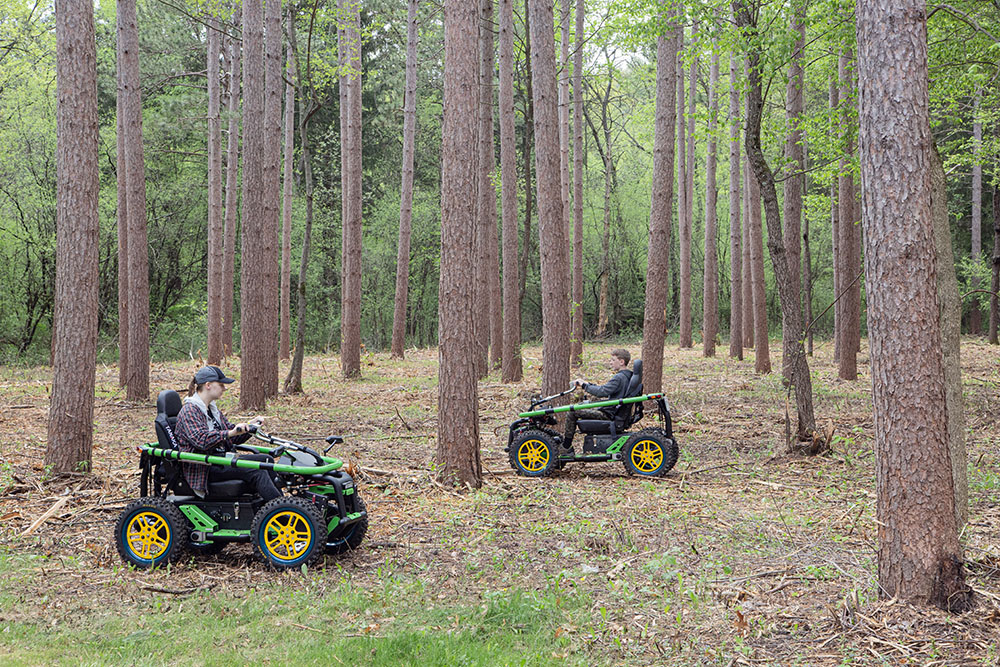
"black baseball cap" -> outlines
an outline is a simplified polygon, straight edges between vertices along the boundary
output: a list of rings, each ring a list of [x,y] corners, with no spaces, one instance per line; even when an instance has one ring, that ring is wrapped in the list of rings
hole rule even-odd
[[[219,367],[215,366],[205,366],[198,370],[193,378],[197,384],[203,384],[209,382],[220,382],[226,384],[234,382],[234,379],[227,377]]]

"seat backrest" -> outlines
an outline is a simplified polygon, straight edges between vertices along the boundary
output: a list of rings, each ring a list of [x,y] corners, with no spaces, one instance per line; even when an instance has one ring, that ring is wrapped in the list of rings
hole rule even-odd
[[[178,415],[182,406],[182,402],[178,393],[173,390],[162,390],[157,397],[157,415],[155,421],[155,425],[159,446],[168,449],[175,449],[177,445],[174,433]]]
[[[627,389],[623,398],[630,398],[642,395],[642,362],[639,358],[633,361],[632,375]],[[634,422],[632,419],[635,403],[618,406],[615,412],[614,419],[616,432],[629,427]]]

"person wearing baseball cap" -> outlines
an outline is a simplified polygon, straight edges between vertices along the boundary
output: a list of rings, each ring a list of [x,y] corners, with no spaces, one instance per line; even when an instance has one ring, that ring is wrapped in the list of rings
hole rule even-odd
[[[234,446],[246,442],[251,436],[248,424],[259,425],[263,420],[258,415],[246,423],[230,424],[214,401],[222,397],[227,385],[235,382],[216,366],[204,366],[195,373],[189,387],[188,394],[178,416],[175,432],[180,450],[202,454],[217,454],[234,451]],[[181,462],[186,481],[197,496],[205,497],[209,480],[213,482],[237,479],[250,483],[265,501],[282,496],[268,471]],[[268,455],[243,455],[239,458],[267,462],[274,462]]]

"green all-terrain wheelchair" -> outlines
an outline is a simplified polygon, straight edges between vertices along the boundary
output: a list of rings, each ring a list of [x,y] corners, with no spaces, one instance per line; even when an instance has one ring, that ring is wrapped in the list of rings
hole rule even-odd
[[[547,476],[571,462],[622,461],[627,473],[645,476],[662,476],[674,466],[678,457],[678,445],[673,433],[671,416],[666,398],[663,393],[642,394],[642,361],[634,360],[633,374],[624,397],[611,400],[594,401],[559,407],[552,407],[553,401],[574,391],[575,387],[555,395],[535,398],[527,411],[519,414],[517,420],[510,424],[507,448],[510,465],[518,474],[533,477]],[[557,422],[556,415],[573,411],[603,409],[606,419],[579,419],[575,428],[583,435],[582,451],[560,452],[563,436],[553,428]],[[641,421],[644,415],[643,404],[648,401],[656,402],[659,424],[633,432],[628,430]]]
[[[306,446],[252,429],[256,438],[268,446],[238,445],[234,448],[252,454],[268,454],[275,463],[237,459],[234,452],[207,454],[180,452],[173,432],[182,403],[176,391],[166,390],[158,395],[155,425],[158,442],[140,446],[140,498],[128,504],[116,523],[115,536],[118,552],[125,561],[143,569],[176,561],[186,554],[216,554],[233,542],[249,542],[256,556],[274,569],[290,569],[312,564],[325,553],[335,554],[358,548],[367,532],[368,514],[352,477],[343,469],[342,461],[324,455],[334,446],[344,441],[339,435],[325,438],[329,446],[322,454]],[[199,498],[186,483],[179,462],[269,470],[276,474],[276,483],[286,494],[267,503],[242,480],[209,482],[206,495]]]

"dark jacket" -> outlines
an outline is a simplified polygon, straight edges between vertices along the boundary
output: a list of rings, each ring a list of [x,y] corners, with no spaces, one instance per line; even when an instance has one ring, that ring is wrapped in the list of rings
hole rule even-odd
[[[625,397],[633,374],[631,370],[623,369],[615,374],[605,385],[597,385],[590,383],[584,383],[583,388],[586,392],[598,397],[610,399],[620,399]]]

